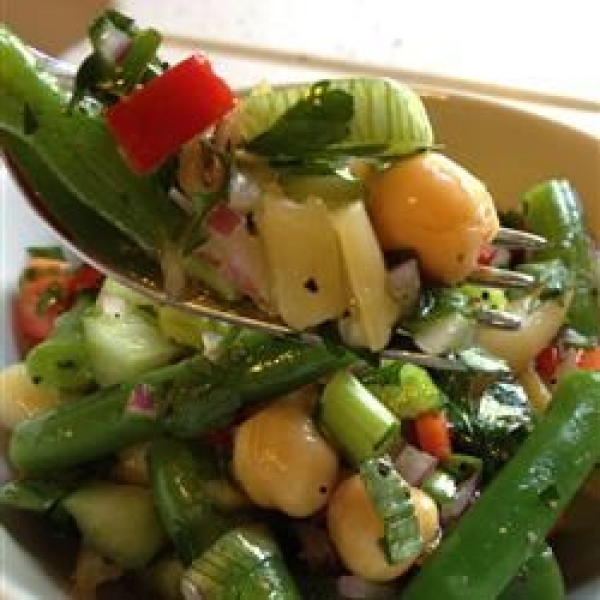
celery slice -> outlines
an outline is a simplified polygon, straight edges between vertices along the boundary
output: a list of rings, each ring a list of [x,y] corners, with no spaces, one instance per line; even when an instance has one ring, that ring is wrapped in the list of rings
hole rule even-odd
[[[374,508],[384,523],[384,537],[382,541],[382,546],[389,564],[393,564],[412,559],[419,555],[423,549],[423,542],[420,532],[419,523],[411,497],[409,485],[404,480],[394,467],[389,458],[379,458],[366,461],[360,467],[360,475]]]
[[[279,550],[267,532],[257,527],[247,526],[243,528],[232,529],[218,540],[185,571],[182,582],[182,590],[190,590],[186,597],[200,597],[206,600],[232,600],[236,599],[257,600],[272,598],[280,600],[299,600],[300,596],[293,581],[286,568]]]
[[[341,141],[328,146],[329,150],[350,154],[359,154],[369,150],[385,156],[406,155],[432,147],[434,143],[433,131],[422,101],[411,88],[390,79],[365,77],[327,81],[331,90],[343,90],[354,98],[354,113],[347,136]],[[280,118],[300,100],[308,96],[313,84],[297,84],[266,91],[259,91],[244,98],[238,109],[238,126],[243,139],[249,142],[271,129]]]

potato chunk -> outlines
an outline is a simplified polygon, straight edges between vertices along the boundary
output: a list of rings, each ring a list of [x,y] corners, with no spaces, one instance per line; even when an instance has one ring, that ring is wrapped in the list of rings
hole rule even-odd
[[[388,287],[386,270],[382,253],[363,203],[358,201],[332,212],[331,220],[337,233],[342,253],[348,288],[349,299],[349,316],[340,322],[341,334],[350,345],[365,346],[374,351],[382,349],[389,341],[393,326],[399,317],[400,306],[392,297]]]
[[[344,283],[341,256],[335,232],[328,217],[328,211],[324,204],[317,200],[299,203],[270,195],[264,198],[256,217],[259,235],[264,247],[271,279],[271,295],[276,311],[287,324],[296,329],[301,330],[341,316],[347,305],[347,298]]]

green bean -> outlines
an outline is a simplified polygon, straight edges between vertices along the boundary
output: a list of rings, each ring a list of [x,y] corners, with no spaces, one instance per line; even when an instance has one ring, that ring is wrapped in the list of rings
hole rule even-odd
[[[573,187],[566,180],[551,180],[540,184],[527,192],[523,200],[523,208],[525,224],[528,229],[545,237],[548,241],[548,247],[536,254],[536,260],[546,260],[559,259],[572,275],[573,295],[567,317],[568,323],[579,333],[597,340],[600,336],[600,275],[598,271],[590,235],[587,231],[582,207]]]
[[[173,403],[172,411],[165,418],[166,429],[172,435],[178,437],[194,437],[215,427],[228,425],[238,408],[258,401],[282,395],[314,381],[335,370],[344,368],[356,360],[354,356],[344,350],[322,345],[311,345],[288,338],[273,338],[262,334],[246,333],[227,350],[218,362],[220,376],[215,375],[215,384],[208,390],[182,390],[183,401]]]
[[[286,337],[276,338],[264,334],[248,333],[229,349],[220,362],[233,386],[240,394],[244,403],[260,400],[285,394],[297,388],[315,381],[333,371],[344,368],[357,361],[355,356],[343,348],[330,345],[312,344]]]
[[[600,373],[578,371],[565,376],[558,384],[548,411],[511,460],[496,477],[407,587],[403,600],[425,600],[431,598],[485,600],[496,598],[546,535],[600,457]]]
[[[181,392],[185,395],[184,401],[173,405],[171,412],[164,419],[165,431],[178,438],[193,438],[203,433],[213,429],[227,426],[235,413],[244,403],[239,392],[230,388],[222,388],[219,387],[196,393],[192,390],[185,390]]]
[[[149,469],[154,500],[162,522],[178,553],[184,564],[188,565],[232,526],[232,519],[218,510],[206,488],[206,483],[223,477],[216,467],[216,457],[208,450],[193,452],[191,448],[184,443],[176,440],[162,439],[153,443],[149,452]]]
[[[499,596],[497,600],[563,600],[565,596],[565,586],[560,568],[551,548],[544,543],[527,561],[516,576]]]
[[[219,425],[229,425],[240,406],[288,392],[350,363],[355,358],[347,352],[323,346],[313,346],[287,338],[275,339],[253,336],[237,343],[215,364],[199,356],[147,373],[134,381],[103,389],[86,397],[66,403],[23,422],[14,430],[9,443],[9,458],[15,467],[28,471],[44,471],[69,467],[114,453],[132,444],[152,439],[166,432],[179,437],[197,436]],[[142,414],[126,409],[134,388],[142,383],[151,387],[157,406],[158,416]]]
[[[9,459],[15,467],[28,471],[45,471],[69,467],[111,454],[132,444],[150,439],[160,434],[162,427],[160,420],[152,416],[128,410],[127,405],[135,386],[143,382],[154,389],[159,401],[166,387],[177,379],[188,379],[193,376],[204,377],[207,370],[206,361],[196,357],[149,373],[134,383],[128,383],[106,388],[83,398],[66,403],[22,422],[14,431],[9,442]]]
[[[52,387],[71,392],[81,391],[90,388],[94,382],[93,371],[84,338],[82,320],[83,313],[92,303],[88,296],[82,296],[73,308],[59,317],[51,335],[44,341],[31,349],[26,358],[26,366],[28,374],[33,382],[40,385]]]
[[[4,483],[0,488],[0,505],[2,506],[41,513],[45,513],[52,510],[60,501],[64,497],[68,494],[72,486],[57,481],[41,480],[14,480]]]

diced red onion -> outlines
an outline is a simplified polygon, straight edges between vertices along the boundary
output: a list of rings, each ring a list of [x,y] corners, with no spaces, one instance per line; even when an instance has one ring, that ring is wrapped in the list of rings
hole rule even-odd
[[[338,578],[337,583],[337,590],[339,594],[345,598],[359,600],[384,600],[393,596],[394,589],[391,585],[387,584],[369,581],[355,575],[343,575]]]
[[[116,65],[122,60],[129,49],[131,44],[131,38],[127,34],[111,24],[109,24],[110,29],[105,31],[99,43],[99,51],[103,58],[108,62]]]
[[[257,237],[249,233],[245,227],[237,227],[228,235],[212,234],[201,250],[202,254],[216,266],[226,279],[232,283],[241,293],[251,298],[258,305],[268,310],[269,306],[269,284],[266,261],[262,247]]]
[[[255,180],[240,172],[236,171],[231,178],[229,192],[229,203],[232,208],[243,211],[247,211],[254,207],[260,196],[261,191]]]
[[[456,496],[453,501],[442,506],[440,515],[442,524],[445,524],[460,517],[475,499],[478,489],[480,477],[479,473],[475,473],[471,477],[460,484],[457,488]]]
[[[224,204],[219,204],[208,214],[206,223],[208,228],[215,233],[224,236],[229,236],[241,225],[243,218],[241,214]]]
[[[407,311],[414,307],[417,303],[419,298],[421,285],[420,276],[417,260],[410,259],[400,263],[391,269],[388,273],[388,280],[390,293],[400,304],[403,312]]]
[[[438,459],[428,453],[421,450],[410,444],[406,444],[399,454],[395,461],[395,467],[402,476],[410,485],[417,486],[429,475],[434,471],[438,464]]]
[[[137,384],[131,392],[127,402],[126,408],[127,412],[149,417],[154,419],[156,416],[156,407],[155,400],[150,387],[146,384]]]
[[[560,358],[560,362],[553,376],[552,386],[568,374],[578,369],[578,357],[580,352],[578,348],[567,347],[562,350]]]
[[[511,259],[511,252],[508,248],[497,246],[499,247],[495,247],[495,253],[490,264],[490,266],[501,268],[509,266]]]
[[[128,302],[122,297],[116,296],[105,292],[101,292],[97,300],[97,306],[101,309],[102,313],[114,317],[118,317],[124,314],[128,309]]]
[[[193,581],[184,576],[181,581],[181,592],[185,600],[203,600],[204,596]]]

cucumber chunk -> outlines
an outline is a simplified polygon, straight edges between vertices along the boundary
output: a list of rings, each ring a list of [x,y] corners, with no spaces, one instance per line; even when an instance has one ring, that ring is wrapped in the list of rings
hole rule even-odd
[[[166,541],[166,536],[158,518],[149,489],[137,486],[116,484],[107,482],[93,482],[81,488],[66,498],[62,504],[65,509],[75,520],[86,544],[104,557],[127,569],[136,569],[144,566],[152,559]]]

